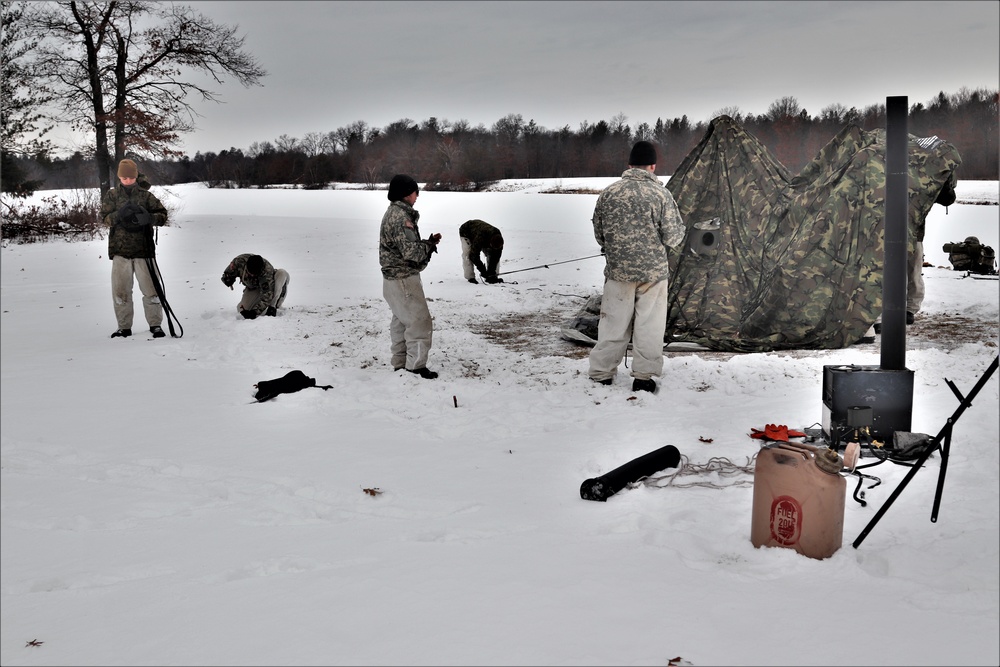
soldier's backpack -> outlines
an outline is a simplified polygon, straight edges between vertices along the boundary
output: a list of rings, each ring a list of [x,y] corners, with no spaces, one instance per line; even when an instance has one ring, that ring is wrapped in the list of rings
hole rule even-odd
[[[942,250],[949,253],[949,260],[955,270],[985,275],[992,275],[997,273],[996,266],[996,257],[994,249],[989,246],[982,245],[977,237],[970,236],[960,243],[945,243]]]
[[[995,250],[989,246],[983,246],[979,262],[975,268],[971,269],[973,272],[988,275],[997,274]]]

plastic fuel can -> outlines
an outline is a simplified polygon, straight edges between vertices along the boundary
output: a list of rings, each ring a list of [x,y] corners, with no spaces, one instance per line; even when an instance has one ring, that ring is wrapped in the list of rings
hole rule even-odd
[[[767,546],[791,548],[808,557],[822,559],[829,557],[842,546],[847,481],[841,474],[844,462],[834,450],[802,443],[780,442],[764,445],[757,455],[754,476],[751,540],[755,547]]]

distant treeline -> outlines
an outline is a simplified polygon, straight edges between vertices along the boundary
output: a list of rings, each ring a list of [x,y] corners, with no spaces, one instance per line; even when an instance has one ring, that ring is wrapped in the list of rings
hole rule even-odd
[[[202,181],[211,187],[250,188],[292,184],[305,189],[321,189],[335,182],[360,183],[373,188],[397,173],[408,173],[431,189],[475,191],[503,179],[612,177],[620,175],[631,144],[640,139],[655,142],[660,157],[656,173],[669,176],[703,137],[708,127],[706,122],[691,123],[686,116],[630,126],[625,116],[553,130],[542,128],[518,114],[509,114],[492,125],[471,127],[468,122],[441,122],[433,117],[420,122],[405,119],[374,129],[361,120],[328,133],[312,133],[299,139],[283,135],[274,141],[254,142],[246,150],[234,148],[171,160],[136,159],[154,184],[165,185]],[[926,103],[910,105],[908,133],[922,137],[935,135],[955,145],[962,158],[958,179],[1000,180],[998,91],[965,89],[951,96],[943,93]],[[848,124],[868,129],[885,128],[885,104],[872,105],[860,111],[832,104],[814,118],[791,97],[777,99],[764,115],[743,115],[736,109],[721,110],[761,140],[794,175]],[[45,182],[41,189],[96,188],[93,159],[78,152],[69,158],[19,157],[19,165],[34,179]]]

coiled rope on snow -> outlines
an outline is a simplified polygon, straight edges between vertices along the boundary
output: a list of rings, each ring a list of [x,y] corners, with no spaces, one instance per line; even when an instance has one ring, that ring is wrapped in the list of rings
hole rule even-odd
[[[672,487],[677,488],[703,487],[708,488],[753,487],[754,464],[757,452],[747,458],[746,464],[740,465],[725,457],[713,457],[703,464],[691,463],[687,456],[681,455],[681,464],[674,470],[663,475],[642,478],[636,482],[629,484],[629,488],[636,488],[641,485],[658,488]],[[713,481],[702,480],[685,482],[677,482],[679,478],[706,475],[716,475],[721,478],[737,478],[732,481],[721,483]],[[741,478],[749,475],[750,479]]]

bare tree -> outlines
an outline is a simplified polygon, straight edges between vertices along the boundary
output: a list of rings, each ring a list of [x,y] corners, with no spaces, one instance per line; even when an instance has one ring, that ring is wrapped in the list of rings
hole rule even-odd
[[[827,123],[833,125],[843,125],[848,114],[848,109],[842,104],[838,103],[834,103],[823,108],[820,113],[820,122]]]
[[[374,190],[378,188],[379,182],[379,175],[382,170],[382,166],[380,162],[365,163],[361,169],[363,176],[363,181],[367,190]]]
[[[274,153],[275,151],[274,145],[270,142],[253,142],[250,146],[246,154],[249,158],[256,158],[260,156]]]
[[[773,123],[784,119],[795,118],[799,116],[801,111],[800,105],[795,97],[786,96],[778,99],[771,103],[766,113],[767,116]]]
[[[335,154],[337,151],[337,138],[335,132],[329,131],[322,134],[320,146],[323,154]]]
[[[6,152],[35,153],[50,149],[50,142],[41,138],[53,128],[51,123],[46,123],[41,110],[52,100],[52,95],[46,88],[38,86],[26,61],[36,47],[38,40],[27,33],[24,18],[25,4],[18,2],[2,2],[2,92],[0,96],[0,110],[2,114],[2,134],[0,138],[0,148]]]
[[[461,119],[453,123],[452,123],[449,129],[451,131],[448,133],[455,135],[463,134],[467,133],[471,131],[471,127],[469,121],[465,119]]]
[[[437,151],[441,158],[443,177],[449,180],[454,180],[453,171],[462,152],[462,146],[461,141],[457,140],[452,136],[445,136],[439,140],[436,147]]]
[[[511,146],[515,144],[521,136],[524,129],[524,122],[521,114],[508,114],[494,123],[492,131],[496,136],[497,143],[506,146]]]
[[[369,129],[367,123],[359,120],[338,129],[334,131],[333,135],[335,148],[345,152],[364,144],[367,140]]]
[[[628,117],[622,112],[617,113],[608,123],[611,134],[623,138],[628,141],[631,136],[631,130],[628,124]]]
[[[493,158],[500,167],[500,178],[506,177],[519,171],[518,167],[521,147],[520,141],[523,136],[525,125],[521,114],[508,114],[494,123],[492,130],[496,144],[496,148]]]
[[[228,76],[245,86],[257,85],[266,72],[242,49],[245,38],[236,36],[236,29],[215,23],[187,6],[141,1],[120,2],[58,2],[33,5],[33,28],[43,40],[35,65],[36,76],[51,85],[61,100],[60,116],[76,129],[93,133],[96,165],[102,194],[110,188],[112,167],[127,154],[168,157],[180,154],[173,149],[182,133],[192,131],[195,112],[187,96],[194,95],[205,101],[218,101],[212,90],[189,75],[198,73],[219,84]]]
[[[301,145],[297,139],[286,134],[283,134],[274,141],[275,148],[280,152],[294,152],[301,149]]]
[[[0,93],[0,117],[2,121],[2,132],[0,136],[0,157],[2,177],[2,190],[18,196],[27,196],[43,184],[38,180],[30,180],[26,172],[15,159],[16,154],[35,154],[47,152],[51,147],[51,143],[42,137],[52,128],[51,123],[46,123],[42,110],[53,99],[51,94],[45,87],[36,84],[26,60],[37,46],[37,40],[27,33],[24,17],[25,8],[24,3],[2,2],[2,78],[2,89]]]
[[[309,132],[305,134],[300,143],[300,147],[307,157],[316,157],[324,152],[325,138],[322,132]]]
[[[711,121],[721,116],[728,116],[738,123],[742,122],[743,118],[743,114],[738,106],[733,105],[722,108],[714,112],[711,117]]]

